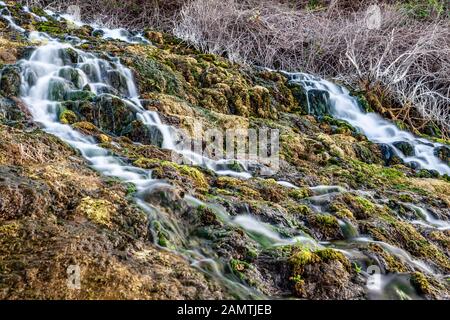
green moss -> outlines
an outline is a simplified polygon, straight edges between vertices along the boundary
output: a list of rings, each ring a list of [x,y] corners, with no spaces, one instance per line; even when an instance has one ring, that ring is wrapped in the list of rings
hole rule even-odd
[[[230,267],[233,273],[239,277],[241,281],[246,281],[247,279],[246,274],[245,276],[245,271],[252,267],[251,264],[247,263],[247,262],[236,259],[231,259],[230,262]]]
[[[156,237],[156,241],[158,245],[171,249],[175,249],[175,246],[170,242],[168,233],[167,232],[163,227],[159,221],[153,220],[151,224],[152,228],[155,233]]]
[[[176,166],[177,169],[183,174],[188,176],[194,180],[196,185],[200,188],[206,189],[210,186],[209,185],[203,173],[199,170],[195,168],[185,165],[181,165],[183,166]]]
[[[371,213],[374,211],[375,207],[375,205],[370,201],[362,197],[358,196],[357,195],[354,199],[363,209],[366,213]]]
[[[338,226],[338,224],[337,220],[334,216],[330,215],[322,214],[318,214],[314,216],[314,220],[319,224],[325,227],[334,227]]]
[[[127,195],[129,195],[133,194],[137,192],[137,188],[135,184],[133,183],[128,183],[126,184],[127,190]]]
[[[290,280],[294,282],[295,284],[295,286],[303,286],[305,282],[302,278],[302,276],[297,274],[297,275],[291,277]]]
[[[398,199],[403,202],[410,202],[408,203],[414,202],[414,201],[413,197],[409,194],[402,194],[398,196]]]
[[[83,121],[84,122],[80,122],[74,123],[72,127],[75,129],[77,129],[89,131],[93,131],[97,129],[97,127],[93,124],[92,123]]]
[[[302,275],[305,266],[311,264],[319,263],[322,262],[327,263],[331,261],[339,261],[347,270],[351,271],[351,266],[349,260],[341,253],[335,250],[327,248],[315,251],[312,251],[306,248],[296,247],[291,255],[288,260],[290,264],[293,269],[293,276]]]
[[[350,262],[349,261],[341,252],[328,248],[327,249],[319,250],[315,252],[319,257],[322,261],[326,262],[333,261],[339,261],[347,270],[351,270]]]
[[[73,111],[65,109],[60,115],[59,119],[62,124],[73,124],[77,122],[78,121],[78,117],[77,116]]]
[[[310,189],[306,188],[301,188],[303,189],[294,189],[290,190],[288,194],[289,196],[290,197],[296,200],[301,200],[305,198],[309,197],[312,195]]]
[[[321,121],[326,123],[337,128],[335,133],[342,134],[346,134],[357,133],[356,129],[347,122],[342,120],[336,119],[328,115],[325,115],[325,116],[321,118]]]
[[[258,185],[258,190],[261,195],[262,198],[267,201],[278,203],[286,200],[287,196],[287,192],[286,188],[277,183],[278,182],[273,179],[266,179],[262,180],[259,180]]]
[[[230,189],[234,191],[231,194],[244,197],[245,198],[255,200],[262,200],[261,196],[259,192],[251,188],[247,185],[245,181],[235,178],[222,176],[216,180],[216,184],[220,190],[224,190],[226,193],[230,193]]]
[[[53,35],[59,35],[64,33],[60,26],[52,20],[48,20],[50,21],[40,22],[38,23],[37,28],[38,31],[47,33]]]
[[[312,213],[311,209],[308,206],[304,205],[297,205],[289,207],[289,211],[295,214],[301,215],[302,216],[306,216]]]
[[[386,213],[381,213],[380,218],[386,223],[385,227],[369,227],[368,232],[378,240],[384,241],[403,248],[413,255],[417,257],[432,261],[440,267],[446,272],[450,272],[450,262],[447,256],[437,247],[423,236],[410,224],[406,222],[397,220],[396,218]]]
[[[292,265],[294,272],[295,275],[300,274],[302,273],[303,267],[307,265],[312,263],[316,263],[320,261],[319,257],[314,253],[308,249],[306,248],[296,248],[293,253],[289,258],[289,263]]]
[[[432,293],[432,289],[431,286],[426,277],[423,273],[419,272],[415,272],[411,277],[410,279],[411,283],[416,289],[420,294],[428,294]]]

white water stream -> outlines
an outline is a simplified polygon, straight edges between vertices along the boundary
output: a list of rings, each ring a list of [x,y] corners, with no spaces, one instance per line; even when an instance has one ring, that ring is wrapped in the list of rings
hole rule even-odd
[[[406,163],[417,163],[421,168],[435,170],[441,174],[450,174],[450,167],[435,156],[435,149],[444,145],[438,143],[434,143],[422,138],[417,137],[409,132],[401,130],[394,124],[384,119],[379,115],[375,113],[367,113],[363,111],[355,97],[351,96],[348,90],[338,85],[331,82],[308,74],[300,73],[285,73],[289,78],[291,82],[299,84],[308,92],[312,90],[325,92],[329,94],[328,104],[330,105],[332,115],[339,119],[344,120],[362,132],[370,140],[374,142],[389,145],[395,153],[398,156]],[[394,145],[399,142],[405,142],[411,145],[414,150],[414,155],[404,155],[402,151]],[[308,96],[308,103],[310,103],[309,94]],[[309,106],[310,111],[313,107]]]

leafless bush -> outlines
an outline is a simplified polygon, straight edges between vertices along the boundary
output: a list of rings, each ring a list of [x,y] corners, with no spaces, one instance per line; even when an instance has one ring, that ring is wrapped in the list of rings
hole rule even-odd
[[[183,5],[188,0],[129,0],[125,1],[121,0],[20,0],[17,2],[30,7],[36,6],[50,9],[60,12],[65,12],[69,6],[75,5],[80,8],[83,21],[94,22],[111,27],[124,27],[134,29],[155,28],[165,30],[172,29],[174,18]]]

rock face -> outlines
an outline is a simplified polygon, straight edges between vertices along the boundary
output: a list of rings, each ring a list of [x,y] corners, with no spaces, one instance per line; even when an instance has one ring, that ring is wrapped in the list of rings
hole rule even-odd
[[[441,159],[444,163],[446,163],[450,165],[450,147],[446,146],[443,146],[436,148],[434,152],[437,157]]]
[[[411,144],[407,142],[402,141],[400,142],[394,142],[393,145],[398,149],[406,156],[414,156],[415,154],[414,148]]]
[[[25,133],[0,124],[0,275],[0,299],[37,299],[44,298],[67,299],[133,299],[137,298],[156,299],[199,299],[222,298],[228,297],[214,282],[205,279],[204,275],[193,269],[181,258],[167,252],[157,250],[148,240],[147,216],[129,203],[126,196],[127,188],[116,182],[106,181],[93,172],[71,149],[53,137],[40,132]],[[82,272],[82,291],[67,290],[66,281],[67,268],[71,265],[80,265]]]
[[[20,88],[21,82],[20,72],[18,68],[13,66],[6,66],[1,70],[0,77],[0,95],[7,97],[15,97],[19,96],[20,92]]]
[[[145,110],[158,112],[163,122],[194,135],[208,130],[269,128],[279,130],[279,168],[269,176],[262,175],[263,167],[260,163],[249,167],[254,176],[248,179],[219,175],[207,168],[176,162],[177,152],[162,149],[162,133],[154,126],[144,126],[129,99],[129,88],[120,72],[102,70],[107,85],[95,87],[85,86],[74,66],[80,59],[80,51],[61,49],[58,56],[68,66],[61,70],[48,95],[59,102],[58,118],[60,122],[89,137],[128,167],[150,173],[158,182],[136,198],[136,185],[95,173],[76,151],[57,138],[38,129],[20,98],[20,71],[15,64],[2,67],[0,82],[0,299],[42,298],[65,299],[212,299],[260,297],[292,297],[304,299],[368,299],[371,293],[366,287],[368,266],[376,265],[389,277],[406,276],[408,280],[403,284],[411,298],[449,299],[449,284],[439,276],[449,274],[449,231],[440,227],[450,220],[450,185],[447,178],[403,165],[391,146],[372,144],[348,124],[329,117],[327,92],[305,90],[289,84],[283,74],[239,66],[221,57],[199,53],[168,35],[148,32],[154,46],[98,39],[104,35],[88,27],[67,28],[66,22],[47,17],[47,22],[37,20],[11,9],[16,21],[24,27],[39,30],[59,39],[75,37],[85,40],[77,48],[111,63],[117,58],[133,72]],[[200,265],[207,270],[217,269],[240,286],[228,286],[218,278],[192,268],[185,254],[194,250],[212,259],[213,265]],[[28,57],[36,44],[24,40],[15,44],[16,33],[4,33],[0,39],[2,45],[22,48]],[[81,290],[67,290],[67,268],[75,264],[81,268]],[[234,161],[220,164],[219,169],[243,173],[243,164]],[[85,63],[81,68],[86,75],[95,78],[98,74],[93,64]],[[415,152],[410,145],[398,142],[395,147],[407,156]],[[386,286],[385,294],[398,300],[400,287]],[[448,146],[436,148],[436,155],[448,162]],[[29,74],[23,80],[30,84],[37,83],[35,75]],[[143,200],[151,208],[144,212],[135,199]],[[432,268],[434,273],[421,269],[416,259]],[[337,243],[341,250],[325,244],[320,243]],[[195,121],[201,121],[202,129],[195,128]]]

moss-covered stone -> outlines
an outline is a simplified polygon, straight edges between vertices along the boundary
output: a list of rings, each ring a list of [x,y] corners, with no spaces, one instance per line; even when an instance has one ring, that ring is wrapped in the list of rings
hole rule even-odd
[[[76,114],[73,111],[69,110],[64,110],[60,115],[59,119],[62,124],[73,124],[77,122],[78,118]]]

